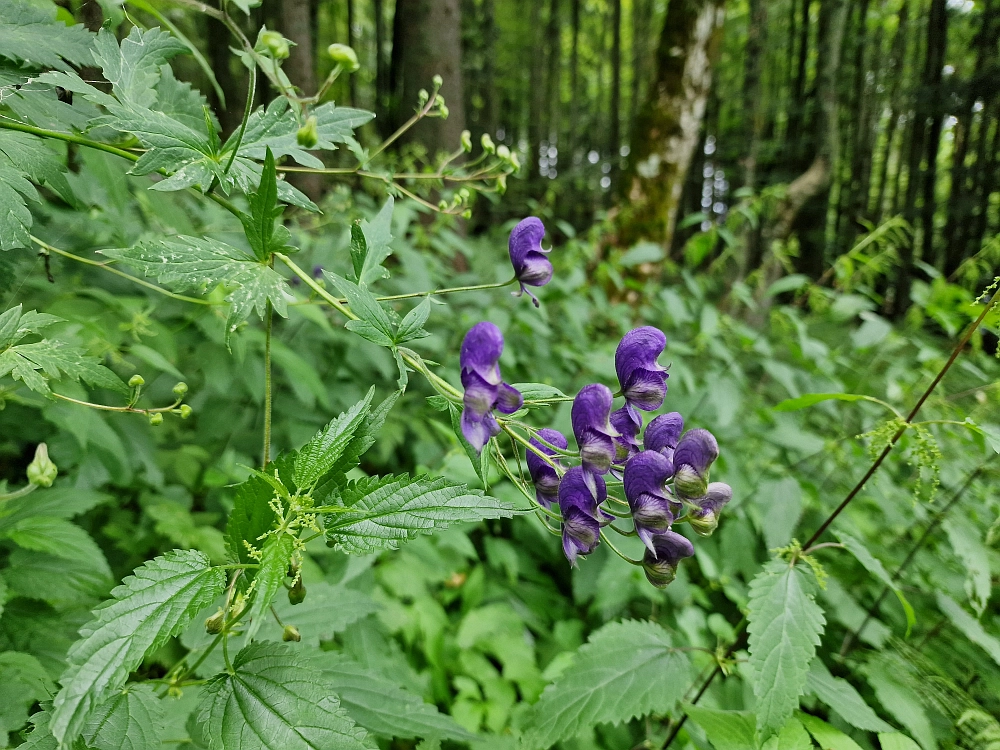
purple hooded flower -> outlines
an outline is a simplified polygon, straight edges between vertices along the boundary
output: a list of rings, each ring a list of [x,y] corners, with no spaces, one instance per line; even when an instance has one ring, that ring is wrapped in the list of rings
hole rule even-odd
[[[511,262],[515,272],[515,277],[520,283],[520,289],[515,295],[527,293],[537,308],[539,305],[538,299],[525,287],[530,286],[541,287],[549,282],[553,274],[553,266],[546,256],[551,250],[542,249],[541,242],[545,234],[545,229],[541,220],[536,217],[529,217],[516,224],[509,237],[509,253]]]
[[[600,517],[604,515],[597,506],[607,497],[606,486],[602,477],[592,475],[579,467],[573,467],[564,474],[558,490],[558,499],[562,520],[562,537],[564,553],[571,564],[575,566],[577,556],[590,554],[596,547],[599,541],[601,524]]]
[[[643,557],[642,566],[648,581],[657,588],[663,588],[673,581],[676,575],[677,566],[681,560],[694,554],[694,548],[690,541],[683,536],[671,531],[667,531],[653,537],[653,551],[647,550]]]
[[[510,415],[523,405],[523,397],[518,391],[502,381],[498,361],[503,349],[503,337],[500,331],[493,323],[483,321],[470,328],[463,341],[460,354],[461,378],[465,391],[463,399],[464,405],[461,420],[461,429],[467,441],[480,453],[490,437],[500,433],[500,427],[492,413],[493,408]]]
[[[718,517],[721,510],[732,498],[732,490],[729,485],[721,482],[713,482],[708,485],[705,496],[693,502],[699,507],[689,512],[689,518],[692,529],[701,536],[710,536],[718,526]]]
[[[680,437],[683,431],[684,419],[677,411],[666,414],[660,415],[653,419],[647,427],[644,436],[644,450],[658,451],[672,461]]]
[[[688,500],[696,500],[705,496],[708,488],[709,467],[718,458],[719,452],[717,441],[711,433],[703,429],[693,429],[683,434],[675,449],[673,457],[674,470],[674,490],[682,498]]]
[[[616,350],[615,359],[616,371],[626,403],[625,409],[637,428],[641,426],[641,418],[637,410],[653,411],[662,405],[666,391],[667,370],[656,362],[657,358],[663,351],[666,345],[666,338],[662,331],[654,327],[646,326],[634,329],[625,334]]]
[[[637,535],[655,557],[656,551],[653,545],[654,536],[668,531],[676,516],[680,511],[682,506],[665,488],[665,483],[672,473],[672,464],[666,457],[654,451],[644,451],[630,458],[625,465],[623,482],[625,495],[630,507]]]
[[[637,440],[639,429],[632,420],[624,407],[611,413],[609,421],[613,428],[620,433],[619,437],[614,439],[616,450],[616,455],[614,462],[620,464],[625,462],[628,458],[641,450]]]
[[[571,419],[574,435],[578,444],[583,467],[589,471],[598,474],[604,474],[608,472],[616,456],[615,438],[619,437],[619,433],[614,429],[609,421],[613,399],[611,391],[602,384],[590,384],[581,389],[574,400],[571,411]]]
[[[549,508],[557,496],[560,480],[556,471],[553,467],[532,450],[526,450],[526,461],[528,470],[535,487],[537,502],[544,507]],[[538,431],[538,437],[550,444],[562,449],[566,449],[568,445],[567,437],[555,429],[546,428]],[[556,453],[536,439],[532,437],[530,444],[546,455],[555,457]]]

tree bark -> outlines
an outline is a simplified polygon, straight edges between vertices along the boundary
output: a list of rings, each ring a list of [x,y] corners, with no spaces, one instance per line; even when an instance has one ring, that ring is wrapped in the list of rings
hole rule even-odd
[[[908,3],[904,3],[898,13],[897,30],[893,39],[886,76],[889,82],[888,100],[889,104],[889,117],[886,128],[885,152],[879,171],[878,185],[874,204],[869,206],[869,212],[877,223],[881,222],[884,212],[884,205],[889,165],[891,160],[894,139],[898,125],[899,115],[899,95],[908,23]]]
[[[643,238],[670,247],[685,177],[697,142],[711,85],[713,68],[719,49],[721,39],[724,0],[670,0],[657,51],[657,71],[638,121],[632,159],[625,180],[626,200],[618,213],[616,222],[620,243],[627,246]]]
[[[764,110],[761,83],[767,28],[767,0],[749,0],[749,20],[745,59],[743,94],[743,114],[749,120],[747,138],[748,148],[744,163],[744,186],[753,189],[756,182],[756,173],[761,143],[764,120]]]
[[[579,124],[578,82],[579,72],[579,44],[581,0],[571,0],[572,32],[570,71],[570,99],[569,156],[572,164],[574,159],[579,140],[577,132]]]
[[[926,174],[923,180],[923,201],[921,218],[922,236],[922,259],[929,264],[934,262],[934,241],[935,237],[934,216],[936,208],[937,162],[945,113],[945,98],[942,86],[942,74],[947,44],[947,13],[946,0],[932,0],[928,32],[928,69],[932,75],[929,80],[931,88],[931,118],[928,130],[926,164]],[[908,301],[908,296],[901,300]]]
[[[622,13],[621,0],[611,0],[611,7],[612,40],[610,60],[611,70],[611,81],[609,101],[609,117],[608,150],[611,166],[611,190],[608,195],[614,195],[620,179],[621,115],[621,27]]]
[[[282,34],[296,44],[290,47],[290,53],[282,67],[292,84],[307,96],[313,95],[316,91],[316,71],[312,27],[312,14],[309,0],[282,0],[281,7]]]
[[[381,136],[386,138],[389,134],[384,126],[379,120],[386,121],[392,119],[388,116],[388,72],[386,68],[384,47],[385,43],[385,29],[384,0],[373,0],[374,29],[375,43],[375,111],[377,115],[376,124]]]
[[[245,86],[240,85],[232,69],[233,56],[229,49],[231,40],[228,30],[222,22],[209,16],[205,16],[208,57],[217,81],[225,96],[225,105],[219,100],[213,89],[212,94],[222,130],[224,139],[238,128],[242,119],[242,107],[245,101]],[[241,72],[246,70],[240,65]]]
[[[543,65],[535,63],[530,65],[529,78],[529,108],[527,129],[528,139],[528,153],[524,169],[529,191],[532,190],[539,177],[539,151],[543,134],[543,128],[544,92],[542,85]],[[530,0],[530,33],[533,41],[532,48],[537,51],[542,40],[541,16],[542,3],[537,0]]]

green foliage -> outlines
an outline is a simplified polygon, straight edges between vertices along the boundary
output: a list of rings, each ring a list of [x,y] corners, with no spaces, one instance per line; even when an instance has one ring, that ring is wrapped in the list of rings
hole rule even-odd
[[[67,26],[55,18],[54,8],[50,10],[22,0],[12,0],[0,8],[0,57],[34,68],[44,67],[65,70],[70,69],[67,64],[84,65],[90,62],[91,46],[91,34],[81,25]]]
[[[134,685],[111,696],[91,713],[82,734],[87,746],[101,750],[105,748],[127,750],[152,750],[158,747],[164,724],[163,708],[151,685]]]
[[[329,424],[300,449],[295,458],[295,483],[299,488],[310,489],[337,464],[351,444],[357,432],[369,416],[369,408],[374,392],[373,386],[368,392],[364,400],[356,404],[347,412],[342,414]]]
[[[685,710],[690,719],[700,726],[716,750],[740,750],[757,747],[756,736],[756,720],[752,712],[724,711],[689,704]]]

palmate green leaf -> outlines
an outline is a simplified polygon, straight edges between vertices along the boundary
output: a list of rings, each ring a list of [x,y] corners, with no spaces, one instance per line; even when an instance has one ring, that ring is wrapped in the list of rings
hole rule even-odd
[[[971,641],[986,651],[996,664],[1000,666],[1000,639],[987,633],[982,624],[968,613],[956,602],[945,593],[938,591],[936,595],[938,607],[956,628]]]
[[[348,329],[369,341],[381,346],[390,347],[394,344],[396,337],[390,317],[375,297],[366,287],[351,282],[329,271],[324,271],[324,274],[342,295],[346,296],[352,312],[358,316],[360,320],[351,320],[345,325]]]
[[[33,221],[31,213],[27,206],[27,201],[39,202],[39,197],[35,188],[21,171],[0,160],[0,251],[30,246],[30,231]]]
[[[796,717],[807,730],[822,750],[863,750],[860,746],[847,735],[817,717],[797,711]]]
[[[248,645],[234,658],[234,674],[224,674],[215,678],[204,687],[193,721],[205,728],[203,736],[211,750],[367,750],[364,730],[356,726],[340,705],[330,679],[310,665],[306,659],[287,646],[263,642]]]
[[[196,614],[222,593],[225,581],[223,570],[210,568],[208,557],[199,552],[175,550],[145,563],[112,592],[112,601],[95,611],[95,619],[81,630],[82,639],[73,645],[68,654],[69,667],[60,679],[62,687],[54,702],[52,732],[61,743],[69,745],[84,730],[87,715],[105,690],[114,690],[123,686],[130,672],[137,667],[145,656],[161,646],[171,637],[181,632]]]
[[[823,612],[814,599],[815,577],[801,565],[792,566],[780,560],[772,560],[750,584],[748,622],[750,665],[753,673],[754,691],[757,697],[757,728],[762,739],[766,739],[782,727],[798,706],[799,696],[803,693],[809,668],[825,624]]]
[[[34,220],[27,206],[27,201],[37,202],[39,198],[32,183],[46,186],[71,205],[76,205],[77,201],[65,175],[66,171],[65,158],[40,138],[30,134],[11,131],[0,131],[0,250],[31,246],[29,233]]]
[[[67,26],[55,18],[54,7],[48,9],[23,0],[5,0],[0,5],[0,58],[5,58],[32,67],[42,67],[69,70],[67,63],[82,65],[90,63],[92,34],[83,25]]]
[[[132,684],[125,690],[114,694],[90,713],[82,735],[88,748],[95,750],[158,750],[161,746],[161,734],[164,721],[163,707],[150,684]]]
[[[156,277],[159,282],[177,290],[201,290],[221,284],[232,289],[226,298],[232,306],[227,325],[229,334],[254,310],[263,318],[268,300],[279,315],[286,317],[289,297],[285,280],[269,266],[250,257],[234,247],[213,239],[179,235],[172,238],[145,240],[127,249],[105,249],[102,254],[121,261],[148,276]]]
[[[466,485],[454,484],[445,479],[422,476],[393,475],[382,477],[370,477],[349,483],[340,495],[340,503],[323,507],[330,511],[325,518],[327,540],[350,554],[364,554],[385,549],[396,549],[399,544],[415,537],[420,533],[428,533],[459,522],[477,522],[487,519],[513,516],[519,511],[512,503],[485,495],[481,491],[469,489]]]
[[[845,679],[834,677],[820,659],[815,659],[810,666],[805,688],[853,726],[866,731],[891,731],[892,727],[880,718],[851,684]]]
[[[410,310],[402,320],[398,327],[395,339],[397,343],[405,343],[414,339],[427,337],[431,334],[422,328],[429,316],[431,307],[430,296],[427,296],[416,306]]]
[[[379,212],[372,221],[362,220],[359,225],[365,241],[366,251],[358,277],[358,284],[368,286],[380,279],[389,277],[389,273],[382,264],[392,251],[390,245],[393,238],[391,232],[391,223],[394,204],[393,196],[389,196]]]
[[[670,635],[653,622],[625,621],[607,625],[592,634],[587,644],[578,650],[571,666],[552,684],[546,688],[538,702],[529,710],[522,724],[522,744],[525,749],[549,747],[598,723],[619,723],[651,713],[667,713],[683,695],[690,681],[690,664],[686,655],[673,649]]]
[[[909,637],[911,631],[916,622],[915,612],[903,593],[885,568],[881,561],[874,557],[861,541],[845,533],[838,533],[837,537],[847,550],[851,552],[865,568],[869,572],[877,578],[893,591],[903,608],[907,623],[907,628],[905,637]]]
[[[341,585],[335,586],[323,581],[314,583],[310,580],[306,580],[307,595],[305,601],[293,606],[286,597],[279,596],[274,600],[273,607],[283,623],[291,624],[298,628],[303,646],[318,647],[321,640],[329,640],[353,623],[379,610],[379,604],[368,595]],[[282,629],[273,618],[265,618],[260,638],[278,640],[282,637]]]
[[[135,25],[127,37],[119,43],[113,32],[104,28],[100,30],[94,43],[94,60],[101,68],[105,78],[112,84],[113,93],[120,102],[140,109],[149,109],[157,99],[155,87],[160,78],[160,67],[173,56],[187,52],[186,46],[168,32],[155,27],[144,31]]]
[[[304,446],[300,449],[295,459],[295,484],[302,489],[312,488],[337,462],[350,444],[356,432],[362,425],[368,414],[370,404],[375,392],[372,385],[364,399],[340,415],[321,430]]]
[[[715,750],[749,750],[756,747],[755,729],[756,721],[753,713],[742,711],[726,711],[693,705],[685,705],[685,714],[704,731]]]
[[[270,616],[269,608],[278,592],[282,590],[293,548],[293,538],[286,533],[268,535],[261,550],[260,566],[254,577],[254,591],[250,607],[242,622],[246,623],[245,636],[247,643],[254,637],[266,618]]]
[[[321,652],[312,658],[312,664],[323,672],[348,715],[358,724],[374,734],[387,738],[436,738],[464,742],[474,740],[475,736],[459,726],[452,717],[439,712],[435,706],[424,702],[421,698],[408,692],[389,680],[373,673],[346,655],[334,652]]]
[[[10,375],[14,380],[23,382],[29,389],[49,396],[51,390],[48,381],[62,379],[81,380],[93,386],[106,388],[123,393],[127,392],[126,387],[112,371],[100,364],[98,358],[90,356],[80,349],[55,340],[44,340],[39,342],[11,346],[0,353],[0,377]]]

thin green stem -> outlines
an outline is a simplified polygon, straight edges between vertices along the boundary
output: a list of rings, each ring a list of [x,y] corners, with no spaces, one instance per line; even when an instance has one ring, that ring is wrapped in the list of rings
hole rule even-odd
[[[26,496],[38,488],[38,484],[30,483],[23,487],[10,493],[0,494],[0,502],[7,501]]]
[[[627,562],[638,567],[642,565],[642,561],[630,558],[621,552],[610,540],[602,529],[600,533],[601,538],[609,547],[614,553]]]
[[[270,460],[272,409],[272,378],[271,355],[271,346],[273,319],[273,309],[269,299],[266,306],[265,325],[265,341],[264,364],[265,388],[263,443],[263,452],[262,464],[265,469]]]
[[[79,405],[91,408],[98,410],[116,412],[149,414],[171,412],[177,408],[181,402],[180,400],[175,401],[172,405],[164,407],[148,408],[135,408],[132,406],[123,406],[117,407],[75,399],[52,391],[51,395],[56,398]]]
[[[0,117],[0,128],[4,128],[71,143],[106,152],[135,162],[139,160],[139,156],[123,149],[73,134],[36,127]]]
[[[243,116],[236,141],[229,159],[224,171],[228,173],[234,162],[244,137],[249,117],[252,111],[256,86],[257,69],[254,65],[249,71],[247,97]]]
[[[456,293],[506,287],[518,281],[515,277],[503,282],[438,289],[428,292],[418,292],[377,297],[376,299],[380,301],[391,301],[416,298],[428,296],[437,296]]]

